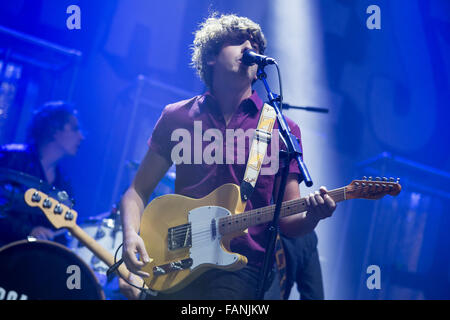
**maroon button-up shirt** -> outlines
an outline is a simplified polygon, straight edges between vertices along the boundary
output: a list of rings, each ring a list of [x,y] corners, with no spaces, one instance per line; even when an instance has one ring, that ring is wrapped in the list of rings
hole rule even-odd
[[[243,101],[227,125],[216,100],[212,94],[208,93],[166,106],[161,115],[148,142],[150,150],[157,153],[176,165],[175,193],[194,198],[202,198],[220,186],[227,183],[241,184],[245,172],[249,151],[252,141],[252,134],[246,134],[245,147],[237,141],[243,136],[238,134],[232,139],[227,139],[227,132],[244,133],[256,129],[262,108],[263,102],[255,91],[250,97]],[[278,149],[273,149],[272,145],[278,134],[278,123],[275,122],[272,141],[268,145],[266,157],[269,162],[263,165],[251,198],[247,202],[246,210],[267,206],[271,204],[275,178],[281,171],[283,160],[278,158],[279,148],[285,148],[283,143],[278,139]],[[267,223],[249,228],[247,235],[233,239],[231,243],[232,251],[245,255],[248,259],[248,265],[262,266],[267,238]],[[292,132],[300,141],[301,136],[299,126],[287,117],[287,121]],[[212,139],[208,133],[208,129],[215,129],[214,138],[220,133],[223,141]],[[290,163],[290,173],[300,173],[295,160]],[[211,152],[213,142],[221,145],[222,155],[219,148]],[[208,160],[204,153],[211,155],[215,161]],[[182,144],[190,147],[183,149]]]

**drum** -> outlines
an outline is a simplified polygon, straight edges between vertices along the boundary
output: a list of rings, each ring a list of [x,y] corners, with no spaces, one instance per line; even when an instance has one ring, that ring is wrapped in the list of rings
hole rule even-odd
[[[104,294],[94,274],[88,265],[67,248],[57,243],[43,240],[23,240],[12,243],[0,248],[0,300],[104,300]]]
[[[83,230],[99,244],[113,255],[122,243],[123,239],[122,230],[118,220],[113,218],[93,218],[79,225]],[[69,242],[68,247],[84,261],[87,263],[94,272],[101,285],[105,286],[107,282],[106,273],[109,267],[80,242],[76,238],[72,238]],[[121,256],[121,252],[118,252],[117,259],[118,261]]]

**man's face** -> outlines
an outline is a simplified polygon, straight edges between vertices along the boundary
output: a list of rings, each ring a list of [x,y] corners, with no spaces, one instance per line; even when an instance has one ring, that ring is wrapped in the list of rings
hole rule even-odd
[[[256,76],[258,67],[257,65],[248,66],[242,63],[242,57],[245,50],[249,49],[253,50],[259,54],[259,49],[257,45],[254,41],[247,39],[237,39],[226,42],[219,53],[214,60],[210,62],[214,69],[214,73],[225,76],[230,75],[234,76],[238,80],[249,81],[250,83],[258,77]]]
[[[78,151],[79,147],[81,143],[84,138],[83,133],[81,132],[78,120],[75,116],[71,116],[68,121],[64,126],[62,130],[58,130],[54,135],[55,141],[64,151],[66,155],[70,155],[74,156]]]

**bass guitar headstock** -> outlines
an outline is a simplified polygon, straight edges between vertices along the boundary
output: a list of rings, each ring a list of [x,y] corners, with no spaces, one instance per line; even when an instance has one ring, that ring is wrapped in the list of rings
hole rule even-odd
[[[76,225],[77,213],[76,211],[64,204],[42,192],[34,188],[31,188],[26,191],[24,196],[26,204],[32,207],[38,207],[45,214],[47,218],[52,224],[56,229],[63,228],[68,228],[70,229]]]

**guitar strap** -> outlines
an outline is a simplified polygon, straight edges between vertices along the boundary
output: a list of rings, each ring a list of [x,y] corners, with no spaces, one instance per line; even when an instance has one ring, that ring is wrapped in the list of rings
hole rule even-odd
[[[276,112],[269,104],[265,103],[262,109],[258,124],[253,137],[243,181],[242,182],[240,188],[242,201],[245,202],[250,198],[256,184],[266,152],[272,136],[272,132],[276,118]]]
[[[268,145],[271,141],[274,124],[276,120],[276,113],[272,106],[266,103],[265,103],[263,107],[257,127],[252,142],[247,163],[247,165],[243,180],[240,187],[242,201],[245,202],[250,198],[256,184],[257,179],[259,175],[264,158],[266,154]],[[275,258],[279,275],[281,299],[285,299],[286,275],[286,260],[281,239],[279,234],[277,234],[275,246]]]

